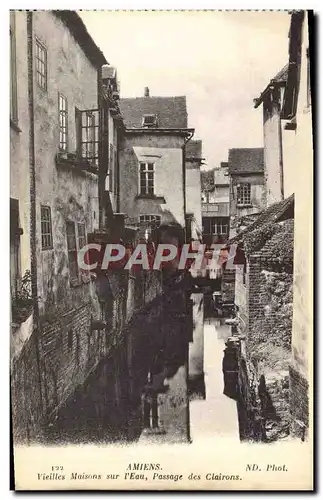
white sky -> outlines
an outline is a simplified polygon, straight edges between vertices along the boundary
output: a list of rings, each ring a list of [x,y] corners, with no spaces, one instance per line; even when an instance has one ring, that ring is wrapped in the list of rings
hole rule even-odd
[[[209,169],[227,160],[228,149],[234,147],[258,147],[263,145],[262,132],[262,112],[253,108],[253,98],[258,97],[269,81],[288,61],[288,44],[289,16],[286,11],[265,12],[175,11],[82,11],[80,14],[95,42],[104,53],[109,63],[117,68],[122,97],[142,96],[145,86],[150,87],[150,95],[187,95],[188,126],[196,129],[194,138],[203,140],[203,153]]]

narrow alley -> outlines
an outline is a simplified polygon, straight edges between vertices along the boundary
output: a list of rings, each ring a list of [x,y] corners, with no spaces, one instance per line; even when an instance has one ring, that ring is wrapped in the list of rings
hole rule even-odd
[[[229,328],[225,325],[221,325],[219,320],[211,318],[204,321],[204,364],[206,396],[205,400],[199,399],[190,402],[190,425],[191,439],[193,443],[212,439],[216,442],[217,437],[226,438],[239,442],[239,435],[238,418],[236,401],[224,395],[223,390],[222,362],[225,343],[230,334]]]

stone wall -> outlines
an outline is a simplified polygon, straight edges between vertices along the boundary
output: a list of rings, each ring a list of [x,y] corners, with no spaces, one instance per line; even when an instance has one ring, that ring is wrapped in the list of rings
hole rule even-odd
[[[275,268],[267,261],[263,260],[258,256],[251,256],[248,260],[246,285],[243,285],[243,269],[237,270],[236,283],[236,293],[240,295],[236,300],[239,304],[239,329],[241,333],[246,334],[245,347],[245,355],[240,361],[240,371],[239,380],[240,390],[239,413],[242,438],[246,439],[266,441],[273,441],[284,438],[289,435],[290,427],[289,376],[288,370],[291,357],[292,303],[292,294],[293,278],[292,274]],[[246,310],[248,322],[247,328],[241,316]]]
[[[290,401],[291,423],[291,434],[304,440],[307,436],[309,423],[309,384],[306,378],[302,374],[297,372],[291,365],[289,369],[290,385]]]

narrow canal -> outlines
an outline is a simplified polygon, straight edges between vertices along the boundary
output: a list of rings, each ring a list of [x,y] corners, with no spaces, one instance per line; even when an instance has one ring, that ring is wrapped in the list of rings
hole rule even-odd
[[[209,446],[212,439],[215,445],[217,438],[224,438],[236,441],[239,441],[239,430],[237,408],[236,401],[228,397],[223,394],[223,387],[222,362],[225,343],[230,334],[230,328],[226,325],[220,323],[220,320],[213,318],[204,320],[204,364],[205,380],[206,398],[194,400],[190,402],[190,428],[191,438],[194,443],[207,440]]]

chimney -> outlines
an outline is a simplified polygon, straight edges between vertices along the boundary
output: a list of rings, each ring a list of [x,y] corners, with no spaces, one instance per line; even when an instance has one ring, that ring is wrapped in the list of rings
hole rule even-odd
[[[149,89],[150,88],[146,87],[144,89],[144,97],[149,97]]]

